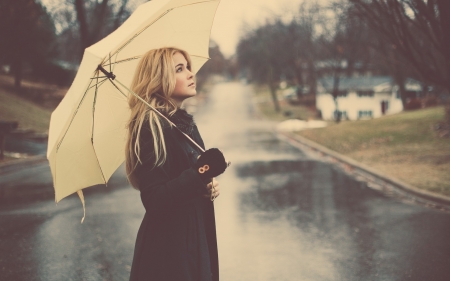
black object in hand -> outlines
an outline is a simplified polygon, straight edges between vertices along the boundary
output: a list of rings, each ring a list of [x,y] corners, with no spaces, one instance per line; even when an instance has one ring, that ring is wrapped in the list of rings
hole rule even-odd
[[[195,168],[202,178],[203,180],[207,181],[214,177],[215,177],[223,173],[228,166],[225,160],[224,156],[220,150],[216,148],[211,148],[201,154],[197,161],[194,168]]]

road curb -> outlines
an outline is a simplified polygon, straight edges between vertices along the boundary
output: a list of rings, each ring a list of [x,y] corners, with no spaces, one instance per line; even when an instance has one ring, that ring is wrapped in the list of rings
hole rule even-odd
[[[287,139],[290,143],[294,142],[293,144],[297,143],[315,151],[333,158],[337,161],[341,162],[357,170],[360,170],[382,180],[407,193],[433,203],[444,209],[450,209],[450,197],[434,193],[419,189],[411,185],[393,177],[385,174],[375,169],[357,161],[327,148],[302,136],[296,134],[285,132],[275,131],[277,135],[283,139]]]

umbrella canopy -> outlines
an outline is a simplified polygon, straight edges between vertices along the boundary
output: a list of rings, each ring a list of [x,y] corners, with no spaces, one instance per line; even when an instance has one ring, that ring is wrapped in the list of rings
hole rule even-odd
[[[126,126],[130,113],[127,101],[128,89],[121,90],[115,82],[124,87],[131,84],[132,78],[141,56],[149,50],[164,47],[175,47],[185,50],[190,54],[194,74],[209,58],[209,47],[210,33],[215,13],[220,0],[154,0],[139,6],[124,24],[104,39],[86,49],[77,74],[67,94],[52,114],[50,124],[47,156],[52,173],[55,191],[56,202],[77,191],[84,205],[81,189],[98,184],[105,184],[118,167],[123,163],[125,156],[125,146],[127,133]],[[114,73],[116,80],[107,77],[100,69]]]

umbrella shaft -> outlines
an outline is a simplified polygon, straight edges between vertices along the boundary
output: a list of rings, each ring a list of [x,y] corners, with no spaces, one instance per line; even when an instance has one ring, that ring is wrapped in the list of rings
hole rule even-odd
[[[146,101],[143,99],[133,91],[121,83],[119,80],[115,79],[115,81],[131,93],[137,98],[145,104],[156,113],[174,127],[181,133],[193,144],[202,152],[206,151],[199,145],[190,137],[179,129],[176,125],[160,112]],[[121,92],[126,96],[114,83],[111,78],[109,81]],[[105,75],[107,75],[106,72]]]
[[[105,76],[112,80],[113,80],[117,77],[111,72],[109,72],[106,70],[100,65],[98,65],[98,70],[99,70],[105,74]]]

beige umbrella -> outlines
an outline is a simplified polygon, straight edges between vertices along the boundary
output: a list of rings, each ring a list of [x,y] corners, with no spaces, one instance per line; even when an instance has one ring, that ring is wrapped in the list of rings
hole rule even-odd
[[[52,173],[56,202],[78,191],[84,209],[83,188],[99,184],[105,184],[115,171],[124,162],[126,135],[126,123],[130,114],[126,97],[130,91],[126,87],[130,85],[136,67],[142,55],[151,49],[163,47],[176,47],[187,51],[191,55],[193,71],[196,72],[209,58],[209,47],[210,33],[215,13],[220,0],[154,0],[139,6],[124,24],[106,38],[86,49],[77,74],[67,94],[52,114],[50,124],[47,155]]]

